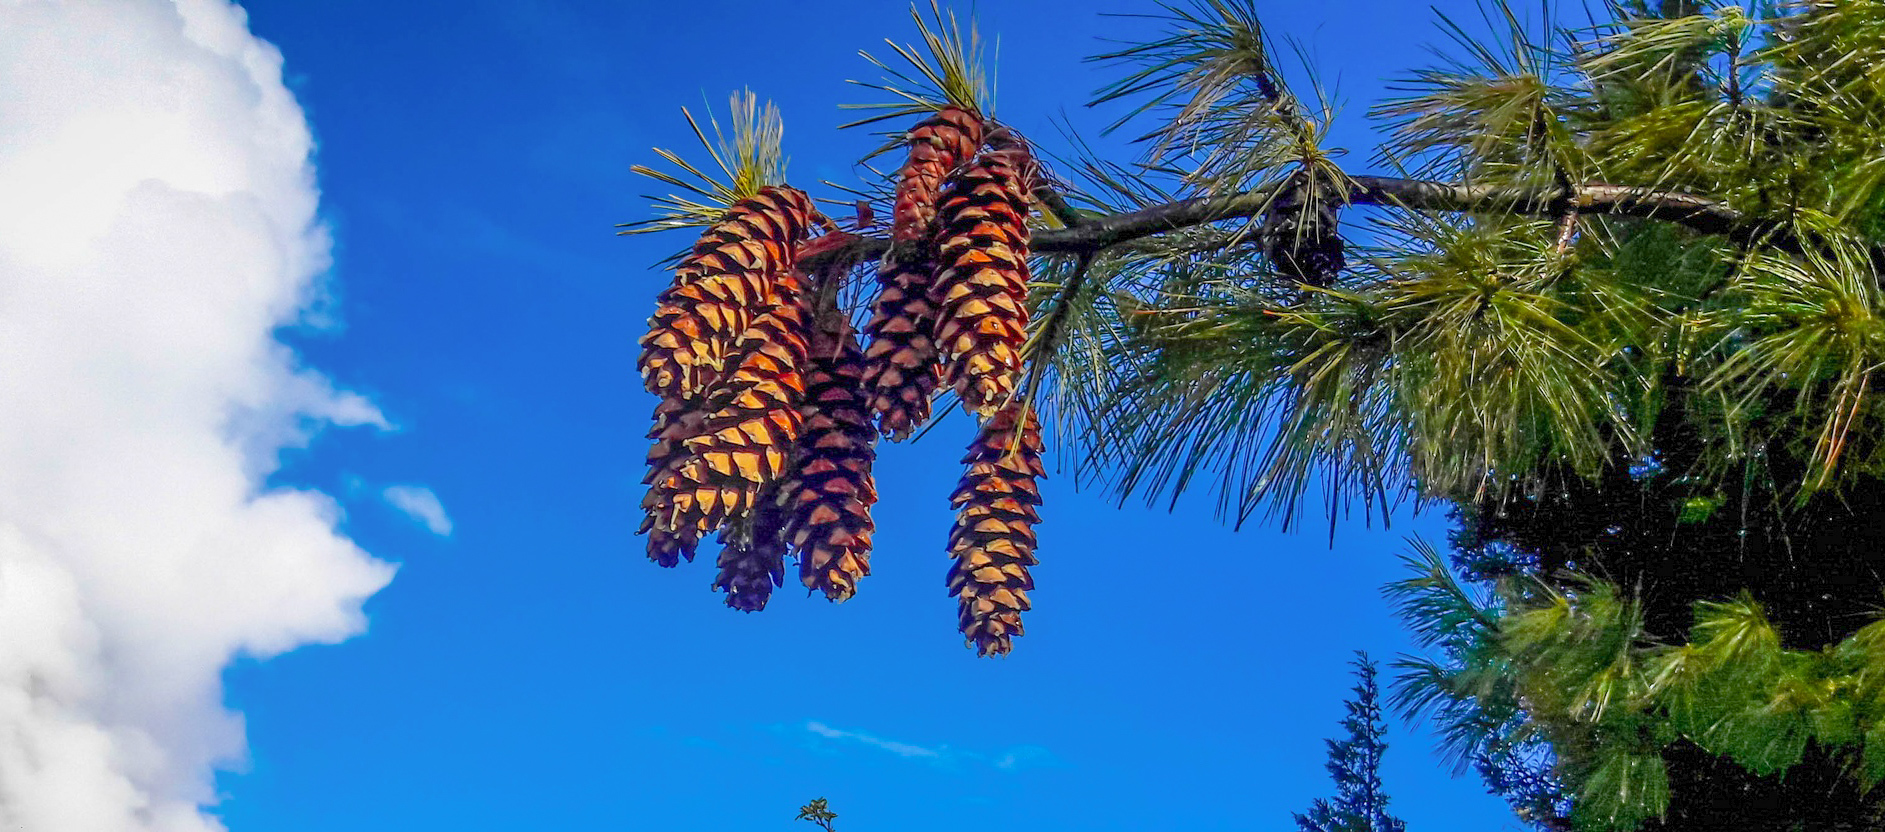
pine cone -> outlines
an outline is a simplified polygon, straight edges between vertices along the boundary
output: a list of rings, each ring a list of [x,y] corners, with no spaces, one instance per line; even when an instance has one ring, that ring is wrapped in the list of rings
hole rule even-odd
[[[807,589],[822,591],[830,601],[843,601],[855,594],[858,579],[870,574],[869,556],[874,525],[869,512],[877,497],[871,472],[874,437],[863,385],[863,354],[843,317],[832,316],[827,325],[815,328],[802,413],[804,420],[794,474],[781,489],[780,498],[788,512],[782,535],[799,553],[801,578]]]
[[[686,432],[665,471],[655,472],[646,506],[650,506],[651,527],[693,541],[744,517],[758,505],[760,492],[786,473],[803,422],[799,409],[804,390],[802,371],[807,359],[807,322],[801,280],[794,272],[780,275],[767,286],[768,311],[758,317],[738,341],[733,367],[704,400],[699,430]]]
[[[1339,211],[1347,198],[1332,184],[1299,171],[1286,182],[1264,217],[1260,235],[1266,254],[1278,273],[1317,287],[1331,286],[1345,265],[1345,245],[1339,234]]]
[[[761,312],[768,276],[791,270],[794,246],[807,235],[813,223],[821,218],[805,193],[786,186],[770,186],[735,204],[724,219],[706,231],[675,271],[675,282],[660,295],[648,332],[641,340],[642,352],[638,364],[648,390],[665,398],[685,399],[700,396],[716,383],[738,338]]]
[[[1038,421],[1025,405],[1013,405],[989,417],[963,459],[968,468],[950,500],[959,512],[948,541],[954,561],[947,578],[950,594],[959,598],[959,629],[982,656],[1007,654],[1012,648],[1012,637],[1024,634],[1020,614],[1031,608],[1026,592],[1034,587],[1028,567],[1036,565],[1034,524],[1041,521],[1036,507],[1042,503],[1036,480],[1044,475],[1041,459],[1042,443]]]
[[[727,593],[725,601],[730,608],[750,613],[763,610],[770,598],[774,588],[783,584],[784,563],[787,546],[781,534],[781,522],[785,516],[769,492],[760,508],[753,514],[750,528],[738,533],[722,533],[722,547],[717,564],[720,569],[712,588]]]
[[[934,264],[928,259],[905,260],[896,254],[883,260],[879,272],[880,290],[864,332],[869,340],[862,383],[869,396],[868,409],[877,416],[882,434],[899,442],[928,420],[931,412],[931,396],[937,384],[940,371],[935,340],[936,310],[929,296]]]
[[[944,190],[939,218],[938,273],[931,290],[931,300],[938,307],[937,344],[944,358],[949,380],[967,409],[986,417],[1002,406],[1013,394],[1021,368],[1021,353],[1028,317],[1026,298],[1029,275],[1028,183],[1033,179],[1034,164],[1024,144],[1007,140],[950,179]]]
[[[983,127],[980,115],[955,107],[945,107],[920,123],[908,133],[909,158],[900,171],[893,212],[892,246],[919,248],[930,238],[936,218],[937,197],[944,178],[960,164],[974,156],[982,141]]]
[[[720,515],[708,510],[703,514],[713,527],[721,524],[719,518],[743,513],[755,507],[760,489],[784,474],[803,424],[799,409],[804,393],[803,369],[807,361],[809,331],[800,277],[795,274],[779,277],[776,306],[752,323],[738,345],[739,360],[707,398],[703,410],[708,414],[701,432],[687,439],[688,471],[719,488]]]

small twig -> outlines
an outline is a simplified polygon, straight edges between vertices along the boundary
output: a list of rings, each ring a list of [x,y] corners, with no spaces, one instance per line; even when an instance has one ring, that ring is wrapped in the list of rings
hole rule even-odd
[[[1576,237],[1580,221],[1579,211],[1574,207],[1566,209],[1558,218],[1555,254],[1561,257],[1566,253]]]
[[[1049,185],[1043,183],[1035,186],[1030,194],[1037,203],[1064,226],[1071,228],[1082,224],[1085,220],[1084,215],[1068,203],[1060,192]]]

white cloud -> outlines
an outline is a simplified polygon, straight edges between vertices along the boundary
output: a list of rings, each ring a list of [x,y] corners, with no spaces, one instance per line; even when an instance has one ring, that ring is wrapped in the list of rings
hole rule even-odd
[[[435,535],[448,536],[452,533],[453,524],[442,503],[432,490],[424,486],[408,485],[393,485],[382,490],[382,498],[390,505],[425,527]]]
[[[304,444],[325,424],[386,425],[376,407],[310,371],[272,334],[319,296],[316,278],[328,265],[329,243],[317,221],[311,138],[304,115],[281,80],[281,55],[248,33],[244,14],[225,0],[0,0],[0,334],[0,829],[40,832],[207,832],[223,827],[205,808],[215,803],[214,770],[240,764],[246,753],[242,719],[222,704],[221,672],[236,655],[267,657],[305,644],[338,642],[364,629],[360,604],[389,581],[392,570],[336,532],[338,506],[323,493],[264,486],[282,449]]]

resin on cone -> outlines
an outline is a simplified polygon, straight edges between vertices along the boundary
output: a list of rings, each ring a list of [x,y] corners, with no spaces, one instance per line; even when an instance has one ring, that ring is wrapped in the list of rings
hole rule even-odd
[[[1021,351],[1026,338],[1029,231],[1026,220],[1035,165],[1026,147],[1004,131],[1002,139],[949,180],[942,193],[937,244],[939,270],[930,290],[937,309],[936,341],[944,361],[948,380],[968,410],[987,417],[1011,399],[1022,368]]]
[[[859,579],[870,574],[870,548],[874,525],[869,511],[877,498],[872,473],[875,437],[863,385],[863,354],[844,317],[834,309],[822,316],[813,333],[796,467],[779,494],[787,515],[782,536],[798,553],[801,579],[809,590],[823,593],[830,601],[842,601],[854,596]]]
[[[950,593],[958,598],[959,629],[981,656],[1002,655],[1012,650],[1012,638],[1023,634],[1021,614],[1031,608],[1027,592],[1034,587],[1029,567],[1037,564],[1034,525],[1040,521],[1037,507],[1042,503],[1037,480],[1043,477],[1041,429],[1030,407],[1015,405],[997,412],[986,421],[963,459],[967,468],[950,501],[959,512],[949,537],[949,550],[954,560],[946,578]]]

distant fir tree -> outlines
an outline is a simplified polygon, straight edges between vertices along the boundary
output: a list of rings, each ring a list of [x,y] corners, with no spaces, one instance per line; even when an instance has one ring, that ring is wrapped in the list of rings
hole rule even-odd
[[[1385,728],[1379,703],[1375,664],[1358,650],[1355,665],[1358,678],[1354,698],[1345,703],[1346,715],[1341,724],[1349,736],[1344,741],[1328,740],[1329,760],[1326,766],[1338,787],[1334,800],[1317,799],[1307,815],[1295,814],[1300,832],[1405,832],[1405,823],[1387,813],[1388,797],[1383,790],[1379,772],[1380,762],[1386,749]]]

